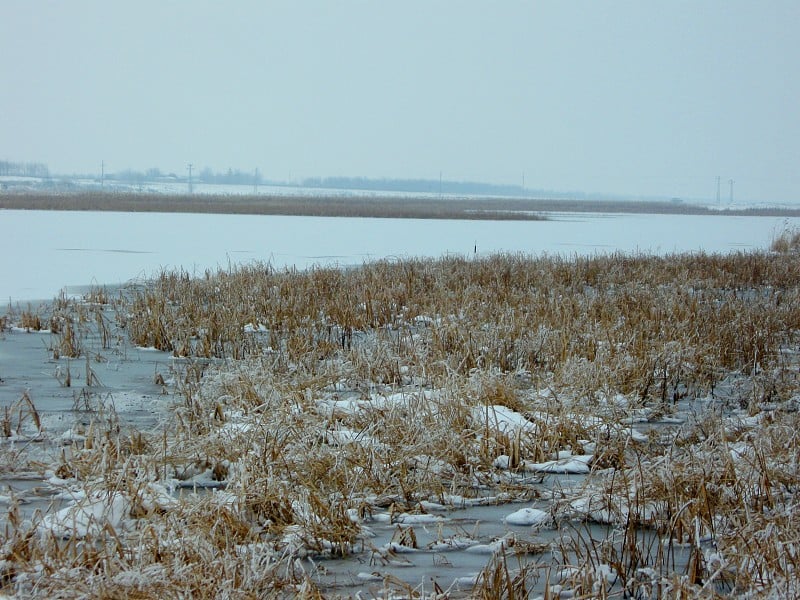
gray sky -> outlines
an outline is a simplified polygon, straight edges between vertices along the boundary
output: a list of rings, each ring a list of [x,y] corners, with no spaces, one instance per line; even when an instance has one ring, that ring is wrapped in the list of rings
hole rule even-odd
[[[520,184],[535,188],[706,198],[714,198],[718,174],[727,199],[729,178],[734,178],[736,200],[800,201],[800,1],[755,1],[623,2],[351,1],[234,2],[141,0],[135,2],[3,0],[0,29],[0,159],[46,162],[54,172],[99,172],[102,159],[110,171],[153,167],[184,174],[189,161],[198,169],[259,168],[265,178],[280,179],[335,175],[448,179]]]

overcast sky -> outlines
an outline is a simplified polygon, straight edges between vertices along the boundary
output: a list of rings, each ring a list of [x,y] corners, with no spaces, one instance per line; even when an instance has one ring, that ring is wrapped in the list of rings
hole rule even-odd
[[[719,174],[725,200],[733,177],[736,200],[800,201],[800,5],[799,1],[575,2],[404,1],[168,2],[163,0],[46,2],[35,0],[3,0],[0,25],[0,159],[45,162],[54,173],[99,172],[103,160],[108,171],[154,167],[184,175],[190,162],[198,169],[258,168],[265,178],[283,180],[332,175],[423,178],[522,183],[531,188],[713,199]]]

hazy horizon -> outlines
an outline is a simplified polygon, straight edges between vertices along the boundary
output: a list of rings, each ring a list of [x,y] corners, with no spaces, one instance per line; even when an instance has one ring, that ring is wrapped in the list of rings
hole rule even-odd
[[[531,188],[609,194],[713,199],[719,175],[723,201],[733,178],[736,201],[800,202],[800,112],[795,109],[800,92],[800,40],[794,30],[800,19],[800,4],[789,2],[568,3],[548,2],[373,3],[277,2],[109,3],[80,0],[68,3],[8,1],[0,25],[0,49],[7,58],[0,70],[0,159],[46,163],[55,173],[99,173],[102,160],[108,172],[157,168],[184,176],[190,162],[196,170],[258,169],[263,178],[282,182],[330,176],[487,182]]]

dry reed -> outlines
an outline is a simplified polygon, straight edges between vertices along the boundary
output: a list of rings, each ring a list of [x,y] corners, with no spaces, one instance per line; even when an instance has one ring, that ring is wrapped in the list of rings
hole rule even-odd
[[[555,524],[577,532],[552,553],[564,559],[540,578],[529,565],[513,570],[500,556],[487,565],[474,591],[475,597],[524,598],[539,578],[545,582],[545,594],[570,593],[580,596],[707,597],[722,594],[793,594],[798,566],[797,530],[797,333],[800,329],[799,264],[787,253],[655,257],[619,255],[568,260],[507,255],[476,259],[379,261],[354,269],[277,270],[261,264],[223,270],[194,280],[181,272],[161,272],[150,285],[114,301],[115,325],[85,306],[56,302],[51,322],[59,324],[53,351],[63,356],[86,354],[85,330],[95,327],[105,348],[119,326],[136,345],[157,347],[180,357],[175,411],[157,434],[128,430],[112,411],[102,411],[52,470],[81,498],[105,498],[83,535],[56,535],[51,513],[24,521],[12,510],[0,554],[3,590],[43,597],[67,589],[72,596],[320,597],[323,592],[308,571],[308,557],[339,558],[369,548],[369,524],[379,511],[398,523],[433,502],[450,506],[490,495],[496,501],[533,498],[532,471],[563,456],[592,455],[585,486],[552,492]],[[678,427],[636,435],[632,421],[655,422],[700,399],[713,409]],[[30,401],[6,412],[5,431],[36,417]],[[617,533],[602,541],[582,532],[582,522],[609,523]],[[685,565],[675,561],[678,547],[690,552]],[[414,547],[413,529],[397,543]],[[166,494],[170,486],[203,493]]]

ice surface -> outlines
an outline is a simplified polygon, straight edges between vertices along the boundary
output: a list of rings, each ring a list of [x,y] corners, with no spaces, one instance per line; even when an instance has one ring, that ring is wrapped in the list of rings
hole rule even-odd
[[[686,251],[728,252],[742,249],[767,248],[774,237],[787,226],[800,226],[800,219],[753,217],[665,215],[574,215],[549,221],[484,221],[347,218],[189,214],[0,210],[0,251],[6,258],[0,279],[1,301],[51,300],[64,287],[115,284],[154,276],[163,268],[182,269],[194,275],[240,263],[264,261],[278,268],[289,266],[305,268],[315,265],[357,265],[371,259],[416,256],[438,257],[445,254],[472,255],[476,246],[479,255],[507,252],[572,256],[616,252],[665,254]]]

